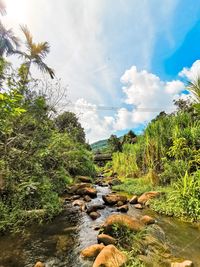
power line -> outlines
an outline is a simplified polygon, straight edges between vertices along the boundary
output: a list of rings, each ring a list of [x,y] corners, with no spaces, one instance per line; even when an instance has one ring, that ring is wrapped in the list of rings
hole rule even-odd
[[[88,110],[92,110],[109,111],[117,111],[124,108],[124,107],[105,106],[99,105],[90,106],[82,105],[78,105],[71,103],[67,105],[76,109]],[[159,107],[155,108],[151,107],[137,108],[137,107],[132,109],[135,111],[144,112],[160,112],[162,109],[163,108],[157,108]],[[174,109],[174,107],[165,107],[163,110],[165,109],[173,111]]]

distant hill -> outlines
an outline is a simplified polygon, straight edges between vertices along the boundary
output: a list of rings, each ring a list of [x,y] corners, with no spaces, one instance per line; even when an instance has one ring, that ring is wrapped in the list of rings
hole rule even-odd
[[[105,149],[107,148],[107,139],[103,140],[101,140],[96,142],[92,144],[91,145],[92,150],[95,151]]]
[[[100,140],[90,145],[93,151],[102,150],[106,149],[108,146],[108,139],[104,139],[106,140]],[[123,136],[118,137],[120,140],[121,141],[123,140]]]

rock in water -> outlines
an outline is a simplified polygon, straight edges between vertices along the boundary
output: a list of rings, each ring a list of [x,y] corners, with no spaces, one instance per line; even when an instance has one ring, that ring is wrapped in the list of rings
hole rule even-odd
[[[85,211],[86,210],[86,206],[84,201],[79,199],[75,200],[72,204],[74,206],[79,206],[81,211]]]
[[[101,216],[101,214],[97,212],[93,212],[89,213],[89,216],[94,220],[95,220]]]
[[[143,206],[140,204],[136,204],[133,206],[137,209],[143,209]]]
[[[100,252],[95,261],[93,265],[93,267],[100,267],[102,266],[107,267],[120,267],[124,265],[127,261],[127,257],[121,252],[113,245],[109,245],[105,247],[104,247],[102,251]]]
[[[153,224],[155,223],[155,219],[147,215],[145,215],[141,217],[140,220],[140,221],[146,225]]]
[[[113,244],[114,246],[117,242],[118,241],[114,238],[108,235],[104,234],[101,234],[97,236],[98,243],[103,243],[104,245],[108,245]]]
[[[77,190],[77,194],[81,195],[82,196],[87,195],[93,198],[97,197],[97,190],[95,188],[89,187],[84,187],[86,188],[81,188]]]
[[[119,201],[123,203],[123,204],[127,202],[127,197],[125,196],[120,195],[116,194],[109,194],[107,195],[103,195],[102,198],[105,203],[109,205],[114,205],[118,203]]]
[[[193,266],[193,262],[189,260],[186,260],[182,262],[177,262],[171,263],[171,267],[192,267]]]
[[[81,251],[81,256],[86,259],[86,258],[93,259],[97,257],[97,256],[105,246],[102,244],[94,244],[96,245],[92,245],[88,247]]]
[[[108,217],[107,218],[104,223],[103,226],[105,233],[112,233],[113,229],[113,226],[117,224],[118,225],[122,227],[126,227],[132,231],[137,232],[143,229],[143,224],[137,219],[133,217],[127,215],[117,214],[113,214]]]
[[[138,203],[143,204],[144,204],[151,199],[156,197],[160,195],[160,193],[155,191],[149,191],[151,192],[147,192],[141,195],[138,199]]]
[[[45,267],[45,264],[39,261],[40,262],[38,262],[33,266],[36,267]]]
[[[105,206],[101,204],[94,204],[96,205],[92,205],[87,208],[87,213],[89,213],[94,212],[98,210],[106,208],[105,207]]]
[[[138,200],[138,197],[135,195],[130,199],[129,203],[132,204],[137,204]]]
[[[128,205],[124,205],[119,207],[118,206],[117,211],[122,212],[127,212],[129,208]]]

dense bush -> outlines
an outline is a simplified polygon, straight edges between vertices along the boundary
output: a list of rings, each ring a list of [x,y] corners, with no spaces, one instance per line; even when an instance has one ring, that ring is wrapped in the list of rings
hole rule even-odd
[[[112,164],[113,171],[117,173],[123,180],[123,184],[114,189],[121,190],[130,193],[136,193],[140,194],[146,190],[156,189],[156,186],[161,186],[157,189],[167,193],[160,199],[155,201],[153,205],[154,209],[165,213],[183,217],[189,217],[195,220],[200,219],[199,212],[199,205],[200,179],[199,175],[200,161],[200,112],[196,107],[199,105],[182,101],[177,101],[178,110],[174,113],[168,115],[163,112],[156,118],[150,122],[142,135],[137,137],[137,142],[133,144],[124,144],[122,152],[114,153]],[[139,179],[132,178],[144,177]],[[133,179],[124,179],[128,177]]]
[[[55,119],[52,119],[52,108],[47,104],[46,97],[36,92],[39,92],[38,83],[33,80],[27,80],[26,69],[23,65],[18,71],[14,71],[2,58],[0,64],[2,88],[0,95],[0,201],[0,231],[11,228],[20,226],[31,219],[50,218],[59,212],[61,208],[59,194],[62,194],[67,184],[72,182],[75,175],[88,175],[93,176],[95,173],[95,168],[93,164],[91,152],[88,150],[88,146],[85,142],[84,132],[75,114],[70,113],[71,122],[69,126],[70,130],[65,126],[66,131],[61,131],[55,123]],[[30,212],[35,210],[43,210],[39,217],[38,213]],[[73,137],[75,132],[77,133],[76,138]]]

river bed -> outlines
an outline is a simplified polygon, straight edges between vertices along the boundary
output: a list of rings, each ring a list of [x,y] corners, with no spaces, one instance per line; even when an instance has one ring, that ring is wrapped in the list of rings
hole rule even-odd
[[[106,207],[105,209],[100,211],[101,217],[94,221],[84,212],[79,211],[79,207],[73,207],[70,203],[66,203],[64,212],[51,222],[41,225],[36,225],[31,227],[25,231],[24,235],[20,234],[14,235],[5,235],[0,238],[0,267],[33,267],[36,262],[39,261],[45,262],[46,267],[91,267],[92,263],[88,261],[83,261],[79,256],[82,249],[97,242],[96,236],[97,238],[98,231],[94,231],[94,226],[102,224],[107,216],[116,211],[115,207]],[[153,215],[156,219],[158,224],[164,231],[172,249],[173,254],[178,257],[182,257],[194,261],[194,267],[200,267],[200,229],[196,226],[190,223],[184,223],[175,219],[158,215],[149,210],[137,210],[133,207],[131,205],[127,214],[134,216],[138,216],[140,213]],[[103,204],[102,195],[110,193],[110,189],[107,187],[103,187],[97,186],[97,197],[90,202],[89,205],[98,204]]]

